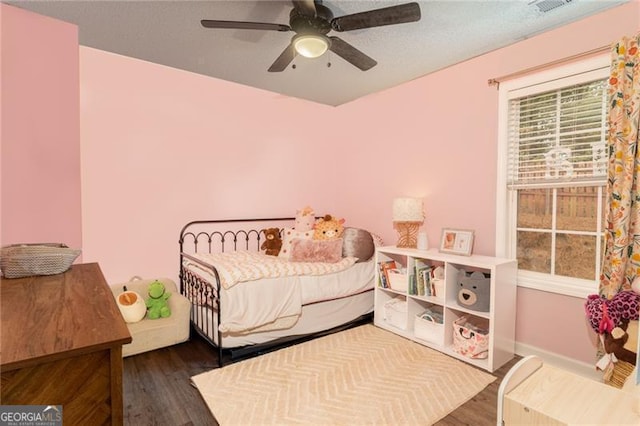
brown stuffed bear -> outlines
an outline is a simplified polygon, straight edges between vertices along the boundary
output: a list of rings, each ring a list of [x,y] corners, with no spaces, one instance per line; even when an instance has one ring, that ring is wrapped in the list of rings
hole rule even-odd
[[[623,322],[609,333],[605,333],[604,348],[607,353],[613,353],[618,360],[622,360],[634,365],[636,364],[636,355],[635,350],[637,340],[633,337],[637,335],[637,327],[638,321],[633,321],[623,320]],[[632,333],[631,339],[628,331]]]
[[[280,232],[278,228],[269,228],[261,230],[265,236],[265,240],[261,246],[261,250],[265,250],[265,255],[278,256],[282,246],[282,241],[280,236]]]

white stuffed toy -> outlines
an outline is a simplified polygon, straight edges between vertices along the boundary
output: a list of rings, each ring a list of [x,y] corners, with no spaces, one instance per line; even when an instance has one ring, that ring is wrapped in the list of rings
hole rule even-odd
[[[144,300],[137,292],[133,291],[127,290],[125,285],[123,292],[116,297],[117,305],[126,323],[133,323],[141,321],[144,317],[147,310],[146,305]]]
[[[307,206],[301,210],[297,210],[295,218],[294,230],[301,232],[312,231],[315,221],[315,215],[314,211],[311,207]]]

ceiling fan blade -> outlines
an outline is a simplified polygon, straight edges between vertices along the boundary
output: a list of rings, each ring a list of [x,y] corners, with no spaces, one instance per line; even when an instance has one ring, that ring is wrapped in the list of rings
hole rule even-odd
[[[268,70],[270,72],[283,72],[296,56],[297,53],[292,43],[290,43],[273,63]]]
[[[314,0],[292,0],[295,9],[301,14],[307,16],[312,16],[310,17],[316,16],[316,9]]]
[[[201,20],[201,25],[206,28],[227,29],[239,29],[262,30],[270,30],[286,32],[292,30],[288,25],[271,23],[248,22],[236,21],[205,20]]]
[[[390,25],[419,21],[421,17],[420,7],[417,3],[413,2],[400,5],[394,6],[362,12],[335,18],[331,22],[332,28],[338,32]]]
[[[375,66],[377,62],[351,45],[339,38],[334,36],[330,36],[331,42],[330,50],[363,71],[366,71]]]

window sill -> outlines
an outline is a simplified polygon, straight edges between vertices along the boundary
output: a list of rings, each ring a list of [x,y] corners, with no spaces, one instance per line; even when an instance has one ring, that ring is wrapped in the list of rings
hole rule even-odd
[[[517,283],[518,287],[528,288],[541,291],[559,294],[574,297],[586,299],[588,295],[598,293],[597,283],[595,281],[565,278],[557,276],[550,276],[546,274],[535,273],[528,271],[518,271]]]

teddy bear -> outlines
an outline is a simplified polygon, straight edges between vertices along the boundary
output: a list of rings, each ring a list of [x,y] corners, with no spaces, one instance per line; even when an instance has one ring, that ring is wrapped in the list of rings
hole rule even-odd
[[[269,228],[261,230],[265,236],[265,240],[262,244],[260,248],[265,251],[265,255],[277,256],[280,252],[282,245],[282,240],[280,236],[280,232],[278,228]]]
[[[147,312],[147,318],[151,319],[166,318],[171,315],[171,311],[168,302],[169,297],[172,296],[170,292],[166,291],[164,284],[156,279],[148,286],[148,294],[149,298],[146,300]]]
[[[638,328],[638,321],[633,321],[623,320],[620,326],[614,328],[610,333],[605,333],[604,344],[605,353],[613,353],[617,360],[621,360],[631,364],[636,365],[636,351]]]
[[[323,217],[318,219],[314,225],[314,231],[313,240],[331,240],[340,238],[342,236],[344,229],[343,225],[346,219],[337,219],[328,214]]]
[[[595,294],[589,295],[585,304],[585,312],[591,326],[599,334],[605,333],[610,333],[613,329],[621,324],[623,320],[638,320],[640,308],[640,295],[632,290],[625,290],[618,293],[610,300],[602,296]]]
[[[314,225],[315,219],[315,215],[314,210],[309,206],[307,206],[302,209],[296,212],[294,229],[301,232],[310,231],[312,230]]]

